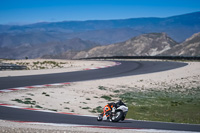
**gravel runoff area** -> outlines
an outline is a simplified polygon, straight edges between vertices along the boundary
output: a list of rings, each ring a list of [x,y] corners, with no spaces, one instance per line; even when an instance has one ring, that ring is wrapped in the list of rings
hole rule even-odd
[[[104,94],[109,95],[113,95],[116,90],[121,90],[133,87],[143,90],[151,88],[163,89],[163,88],[177,85],[181,85],[182,89],[200,86],[200,62],[188,62],[188,65],[184,67],[176,69],[161,72],[132,76],[91,81],[79,82],[73,83],[69,85],[64,86],[50,87],[45,88],[33,89],[19,91],[15,91],[8,93],[4,93],[0,94],[0,102],[24,107],[30,107],[30,105],[26,105],[21,103],[17,103],[16,101],[11,101],[14,99],[21,99],[30,98],[35,101],[44,109],[55,109],[58,111],[71,112],[79,114],[83,114],[90,115],[88,114],[97,115],[91,112],[94,106],[103,106],[108,102],[105,98],[101,98]],[[121,130],[111,129],[104,129],[81,127],[61,126],[32,125],[33,124],[11,122],[9,121],[0,121],[0,132],[148,132],[150,131],[136,130],[129,130],[125,129]],[[51,100],[53,100],[55,104],[51,105]],[[69,95],[67,100],[65,93]],[[28,74],[31,70],[27,70]],[[164,131],[157,131],[160,132],[166,132]],[[167,131],[170,132],[175,132],[173,131]],[[103,89],[100,87],[103,86]]]

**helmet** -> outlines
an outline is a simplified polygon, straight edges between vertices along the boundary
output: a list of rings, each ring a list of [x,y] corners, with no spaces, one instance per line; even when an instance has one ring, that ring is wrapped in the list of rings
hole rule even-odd
[[[122,103],[122,101],[120,100],[117,102]]]
[[[122,100],[118,100],[116,103],[116,104],[120,104],[124,102],[120,101]]]
[[[107,107],[105,107],[105,111],[106,111],[110,108]]]

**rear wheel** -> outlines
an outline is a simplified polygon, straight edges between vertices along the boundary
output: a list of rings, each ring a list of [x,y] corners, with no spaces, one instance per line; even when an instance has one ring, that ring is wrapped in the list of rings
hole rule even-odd
[[[118,111],[115,113],[116,114],[112,116],[112,121],[114,122],[118,122],[120,119],[121,121],[121,119],[123,116],[123,112],[122,111]]]

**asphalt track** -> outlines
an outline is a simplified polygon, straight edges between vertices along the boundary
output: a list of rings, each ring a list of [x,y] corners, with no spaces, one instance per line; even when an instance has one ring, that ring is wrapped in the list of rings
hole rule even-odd
[[[99,69],[95,70],[91,70],[74,72],[59,73],[55,74],[35,75],[29,76],[9,77],[0,77],[0,90],[3,89],[13,88],[20,87],[36,85],[40,85],[47,84],[56,83],[69,82],[84,81],[88,80],[101,79],[126,76],[142,74],[149,73],[157,72],[178,68],[187,65],[186,63],[168,62],[153,62],[145,61],[141,62],[125,61],[120,61],[121,63],[122,64],[114,67]]]
[[[4,77],[0,78],[0,89],[5,89],[19,87],[34,85],[39,85],[52,83],[71,82],[99,79],[117,77],[142,74],[157,72],[178,68],[187,65],[186,63],[168,62],[150,62],[146,61],[140,62],[131,62],[133,61],[121,62],[122,64],[118,66],[108,68],[93,70],[74,72],[51,74],[40,75],[30,76],[8,77]],[[99,126],[104,126],[121,127],[128,128],[151,129],[173,130],[182,131],[200,131],[200,125],[180,124],[172,123],[152,122],[144,121],[126,120],[122,122],[117,123],[107,122],[96,122],[96,118],[92,117],[80,116],[64,114],[59,114],[43,112],[26,110],[6,107],[0,106],[0,119],[7,120],[23,121],[38,122],[66,124],[94,125]]]

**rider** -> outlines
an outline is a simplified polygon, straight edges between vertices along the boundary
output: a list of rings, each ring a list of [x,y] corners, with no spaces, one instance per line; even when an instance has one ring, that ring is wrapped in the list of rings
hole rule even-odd
[[[103,108],[103,112],[99,115],[102,117],[106,115],[107,118],[110,117],[111,113],[116,111],[114,110],[120,105],[124,104],[120,99],[118,102],[114,103],[115,102],[109,103]]]

